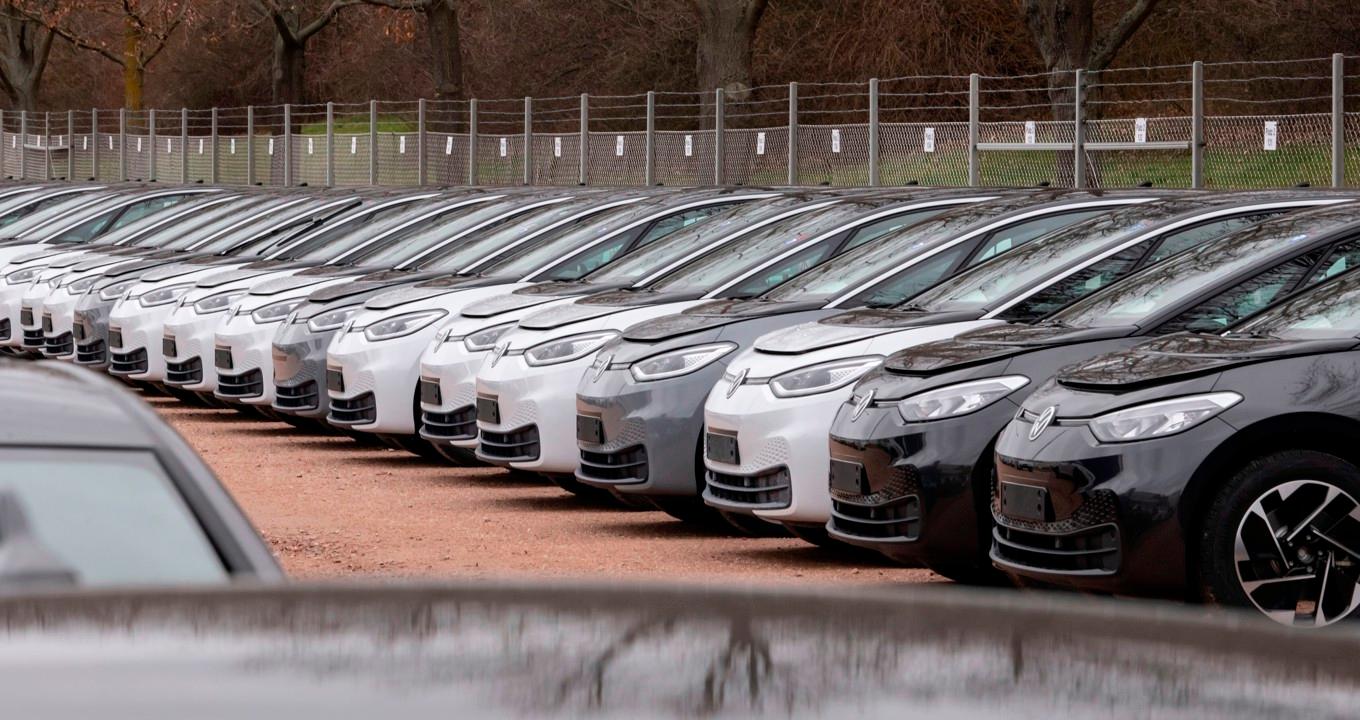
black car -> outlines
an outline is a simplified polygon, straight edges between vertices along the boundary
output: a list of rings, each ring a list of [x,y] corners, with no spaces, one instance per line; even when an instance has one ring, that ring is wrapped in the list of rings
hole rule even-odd
[[[189,446],[145,404],[116,381],[58,361],[27,362],[0,358],[0,405],[11,410],[0,423],[0,591],[8,593],[48,587],[219,584],[239,579],[278,581],[284,577],[269,549],[217,479]]]
[[[1360,273],[1349,273],[1260,314],[1222,335],[1180,334],[1149,341],[1124,352],[1105,354],[1067,369],[1037,390],[998,439],[993,562],[1012,575],[1080,589],[1147,595],[1177,595],[1254,608],[1281,623],[1317,627],[1354,615],[1360,600],[1360,327]]]
[[[1204,243],[1132,275],[1036,324],[1011,323],[971,331],[949,340],[926,344],[889,356],[882,367],[862,379],[832,425],[830,483],[833,505],[827,533],[839,540],[874,549],[903,562],[926,565],[960,581],[996,580],[987,555],[992,539],[988,503],[994,440],[1028,395],[1063,366],[1110,351],[1130,348],[1146,338],[1184,331],[1217,332],[1276,301],[1360,264],[1360,206],[1349,204],[1297,211],[1209,240],[1209,230],[1223,231],[1222,221],[1200,224],[1161,239],[1153,257],[1195,241]],[[1086,281],[1080,272],[1070,279],[1078,285]]]

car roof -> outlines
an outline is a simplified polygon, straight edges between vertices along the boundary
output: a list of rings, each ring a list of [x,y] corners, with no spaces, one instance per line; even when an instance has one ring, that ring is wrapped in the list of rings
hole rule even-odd
[[[157,447],[160,435],[167,431],[145,413],[128,390],[117,382],[84,369],[54,361],[28,361],[0,358],[0,406],[13,409],[23,409],[0,423],[0,447],[67,447],[149,449]]]

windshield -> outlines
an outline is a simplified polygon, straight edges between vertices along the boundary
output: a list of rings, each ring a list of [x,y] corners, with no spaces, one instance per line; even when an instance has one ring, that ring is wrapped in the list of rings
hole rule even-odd
[[[197,237],[201,229],[213,223],[232,218],[239,220],[242,212],[258,204],[262,198],[240,199],[218,199],[207,202],[195,202],[193,207],[177,210],[173,218],[149,216],[118,230],[107,233],[99,237],[96,244],[124,243],[129,246],[163,248],[188,238]]]
[[[471,219],[484,209],[485,201],[474,201],[467,204],[449,208],[440,213],[399,228],[384,236],[381,242],[360,250],[346,259],[348,263],[379,267],[393,267],[420,254],[466,230]]]
[[[1130,276],[1052,316],[1051,320],[1078,327],[1106,327],[1136,325],[1143,319],[1184,301],[1208,287],[1235,275],[1259,261],[1262,255],[1282,246],[1299,242],[1307,238],[1311,232],[1323,229],[1336,221],[1296,222],[1294,217],[1285,222],[1268,222],[1223,237],[1182,253]]]
[[[280,240],[280,231],[287,229],[294,233],[301,232],[312,225],[312,216],[315,211],[333,213],[338,211],[333,205],[322,205],[314,201],[291,197],[269,205],[254,216],[206,240],[199,237],[183,249],[206,254],[251,254],[274,248]]]
[[[119,194],[102,195],[96,198],[78,194],[74,196],[65,195],[40,201],[46,206],[39,209],[26,208],[28,215],[6,227],[6,236],[13,238],[25,238],[37,242],[41,235],[38,231],[54,229],[48,226],[60,220],[76,217],[83,219],[92,213],[99,212],[124,199],[125,195]]]
[[[532,235],[583,212],[583,204],[576,202],[567,202],[507,213],[501,210],[505,217],[478,230],[474,235],[463,242],[436,250],[418,259],[417,267],[423,270],[456,272],[463,271]],[[546,241],[553,233],[545,233],[534,238],[530,243]]]
[[[270,197],[266,196],[234,201],[228,204],[218,212],[211,213],[206,221],[196,223],[190,232],[178,226],[163,232],[172,234],[172,239],[162,243],[156,243],[156,246],[171,250],[183,250],[192,248],[197,244],[234,229],[259,222],[280,207],[290,203],[294,204],[298,203],[298,198]],[[138,245],[151,245],[153,235],[132,244]]]
[[[1326,284],[1266,311],[1231,331],[1228,336],[1240,336],[1269,337],[1300,340],[1350,338],[1360,335],[1360,274],[1352,272],[1331,283]]]
[[[290,246],[278,254],[278,259],[310,261],[330,261],[360,247],[385,231],[429,212],[435,202],[413,200],[402,201],[376,208],[369,207],[358,210],[346,217],[338,219],[294,245]]]
[[[912,306],[936,312],[977,310],[993,306],[1015,294],[1042,282],[1054,274],[1067,269],[1093,252],[1149,231],[1162,219],[1184,213],[1188,206],[1180,203],[1158,203],[1122,209],[1052,232],[1025,245],[946,280],[918,295],[912,302]]]

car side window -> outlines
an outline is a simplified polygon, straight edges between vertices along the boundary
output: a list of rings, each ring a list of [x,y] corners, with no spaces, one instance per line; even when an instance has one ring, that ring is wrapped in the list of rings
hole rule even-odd
[[[804,249],[763,270],[721,295],[727,298],[745,298],[757,296],[830,258],[839,242],[839,238],[831,238]]]
[[[1302,256],[1282,263],[1182,313],[1158,328],[1157,333],[1170,333],[1184,331],[1217,333],[1241,319],[1263,308],[1287,292],[1305,275],[1315,262],[1315,256]]]
[[[854,297],[840,304],[841,307],[888,307],[901,304],[944,279],[964,254],[965,249],[956,247],[941,252],[927,259],[917,263],[867,289]]]
[[[1126,249],[1086,267],[1019,302],[999,315],[1003,319],[1015,322],[1032,322],[1053,313],[1082,298],[1101,289],[1130,272],[1136,265],[1154,241],[1148,240]]]
[[[1145,264],[1155,263],[1183,251],[1247,226],[1253,225],[1285,212],[1281,210],[1220,219],[1192,226],[1164,235],[1161,244],[1150,253]]]
[[[94,217],[64,231],[48,240],[49,242],[58,243],[64,243],[85,242],[103,233],[107,228],[113,216],[113,212],[103,212]]]
[[[993,232],[982,244],[966,265],[971,266],[986,260],[1008,250],[1013,249],[1048,233],[1077,223],[1108,211],[1108,209],[1101,208],[1068,213],[1052,214],[1030,219]]]
[[[160,210],[174,205],[185,199],[186,195],[166,195],[138,202],[128,206],[105,230],[115,230]]]
[[[922,208],[912,211],[886,217],[866,224],[854,230],[844,245],[843,250],[848,250],[890,233],[922,221],[943,212],[947,207],[935,207],[933,208]]]
[[[1360,239],[1343,243],[1335,248],[1316,268],[1309,278],[1307,284],[1314,284],[1356,267],[1360,264]]]
[[[721,212],[731,209],[736,203],[723,203],[694,208],[662,218],[653,223],[638,239],[635,247],[643,247],[658,239],[665,237],[670,234]]]

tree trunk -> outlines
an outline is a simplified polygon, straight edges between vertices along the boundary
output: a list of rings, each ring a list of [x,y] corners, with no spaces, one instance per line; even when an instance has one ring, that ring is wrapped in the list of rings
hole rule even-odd
[[[461,99],[463,92],[463,67],[457,10],[453,0],[432,0],[424,7],[431,52],[433,77],[435,86],[435,97],[440,100]]]
[[[756,30],[768,0],[693,0],[700,21],[696,43],[696,73],[702,94],[701,109],[705,127],[712,127],[714,107],[713,89],[723,88],[728,99],[743,100],[749,97],[751,82],[751,66],[752,46]]]
[[[122,62],[125,100],[123,105],[130,110],[141,110],[143,106],[144,71],[141,61],[141,48],[142,36],[139,29],[131,17],[125,17],[124,22]]]
[[[0,86],[13,109],[32,111],[36,109],[38,97],[54,34],[39,23],[18,16],[8,16],[0,19],[5,39],[3,50],[0,54]]]
[[[304,42],[293,42],[280,35],[276,35],[272,90],[273,104],[301,104],[306,100],[304,83],[305,73],[306,46]]]

